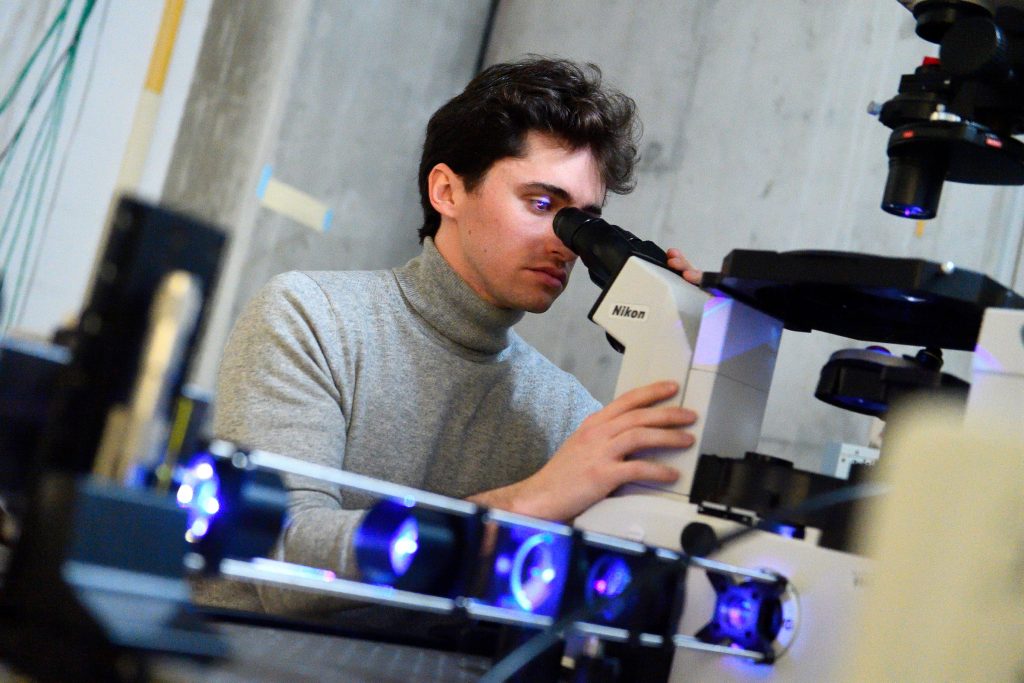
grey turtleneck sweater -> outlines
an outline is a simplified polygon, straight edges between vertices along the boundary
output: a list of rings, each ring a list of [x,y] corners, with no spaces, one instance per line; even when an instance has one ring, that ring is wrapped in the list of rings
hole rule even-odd
[[[225,351],[219,379],[215,434],[254,447],[459,498],[520,481],[539,469],[587,415],[601,407],[574,377],[554,366],[510,329],[524,314],[494,307],[480,299],[446,262],[428,238],[420,256],[392,271],[287,273],[276,277],[254,298],[236,324]],[[351,540],[371,497],[340,492],[335,486],[293,477],[286,482],[291,492],[290,520],[275,556],[281,560],[333,570],[342,576],[357,577]],[[275,612],[320,612],[337,608],[339,602],[292,591],[236,584],[205,585],[197,590],[200,601]]]

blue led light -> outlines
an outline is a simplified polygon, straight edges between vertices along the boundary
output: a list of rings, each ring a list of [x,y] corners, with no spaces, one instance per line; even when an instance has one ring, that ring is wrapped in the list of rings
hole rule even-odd
[[[176,495],[178,506],[188,510],[188,529],[185,535],[188,542],[196,542],[208,532],[212,518],[221,510],[222,506],[219,496],[220,492],[220,481],[213,464],[213,457],[207,454],[201,454],[180,470],[178,478],[180,482]]]
[[[836,396],[835,401],[840,404],[856,410],[866,410],[875,413],[885,413],[888,409],[888,405],[885,403],[855,396]]]
[[[396,576],[401,577],[407,572],[418,549],[419,530],[415,517],[408,517],[399,527],[395,533],[389,545],[389,556],[392,568]]]
[[[903,205],[900,209],[904,217],[919,217],[927,214],[927,211],[922,207],[914,205]]]
[[[511,594],[516,604],[524,610],[532,612],[552,595],[552,584],[558,575],[555,565],[552,549],[554,539],[550,533],[538,533],[531,536],[519,546],[512,560],[510,582]]]

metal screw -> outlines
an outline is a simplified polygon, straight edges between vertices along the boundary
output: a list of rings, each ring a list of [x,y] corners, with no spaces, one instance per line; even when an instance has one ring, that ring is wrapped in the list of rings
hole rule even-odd
[[[249,464],[249,460],[246,454],[240,451],[236,451],[231,457],[231,464],[238,469],[246,469]]]

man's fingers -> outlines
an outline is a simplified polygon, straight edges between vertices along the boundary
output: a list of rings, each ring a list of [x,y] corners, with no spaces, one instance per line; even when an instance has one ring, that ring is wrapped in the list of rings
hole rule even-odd
[[[648,406],[671,397],[677,393],[679,389],[678,383],[671,381],[664,381],[636,388],[625,393],[614,400],[597,413],[609,421],[629,411]]]
[[[682,275],[684,279],[693,284],[699,284],[703,274],[701,270],[695,268],[679,249],[670,248],[667,252],[669,267],[678,272]]]
[[[673,483],[679,478],[679,472],[674,468],[660,463],[644,460],[633,460],[620,463],[617,473],[620,485],[631,482],[640,481],[647,481],[663,483]]]
[[[681,427],[691,425],[696,421],[697,415],[691,410],[681,407],[662,406],[649,408],[639,408],[618,416],[609,422],[609,435],[613,437],[632,428],[641,427]]]
[[[662,448],[686,448],[693,445],[695,438],[692,434],[681,429],[671,429],[644,427],[638,427],[627,431],[615,437],[612,442],[613,453],[622,457],[626,457],[640,451]]]

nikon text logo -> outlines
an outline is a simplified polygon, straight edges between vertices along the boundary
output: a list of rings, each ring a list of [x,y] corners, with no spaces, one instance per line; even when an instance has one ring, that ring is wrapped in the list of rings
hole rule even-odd
[[[611,317],[625,318],[637,320],[644,320],[647,314],[647,307],[643,306],[635,306],[615,304],[611,312]]]

